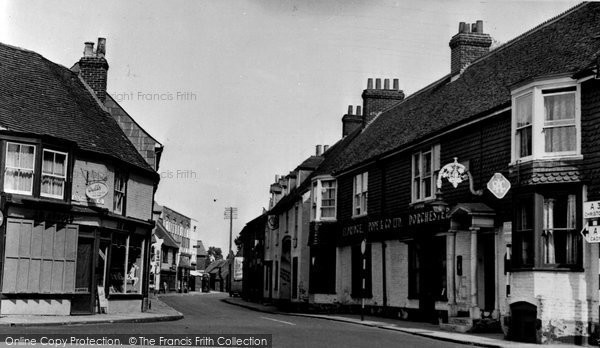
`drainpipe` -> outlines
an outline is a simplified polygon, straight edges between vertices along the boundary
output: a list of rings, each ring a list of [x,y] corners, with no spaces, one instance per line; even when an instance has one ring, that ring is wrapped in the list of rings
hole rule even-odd
[[[382,243],[382,277],[383,297],[383,308],[387,307],[387,289],[386,268],[386,251],[387,245],[384,240]]]

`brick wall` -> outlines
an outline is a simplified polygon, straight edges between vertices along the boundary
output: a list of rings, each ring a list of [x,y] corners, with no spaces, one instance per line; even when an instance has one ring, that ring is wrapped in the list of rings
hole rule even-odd
[[[82,57],[79,62],[80,74],[83,79],[97,95],[98,99],[104,103],[106,99],[107,74],[108,64],[104,57]]]
[[[154,190],[152,180],[134,174],[130,174],[127,186],[126,211],[127,216],[139,219],[146,220],[152,219],[152,211],[154,194]]]

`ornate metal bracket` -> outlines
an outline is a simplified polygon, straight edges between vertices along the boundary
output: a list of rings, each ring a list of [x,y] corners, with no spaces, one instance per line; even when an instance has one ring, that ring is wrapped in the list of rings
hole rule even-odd
[[[471,174],[464,165],[458,163],[457,158],[458,157],[454,157],[454,162],[445,165],[440,169],[437,180],[437,188],[441,190],[442,183],[442,179],[447,179],[453,186],[455,189],[461,183],[466,180],[469,180],[469,184],[470,192],[474,195],[480,196],[483,194],[483,190],[475,190],[473,178]]]

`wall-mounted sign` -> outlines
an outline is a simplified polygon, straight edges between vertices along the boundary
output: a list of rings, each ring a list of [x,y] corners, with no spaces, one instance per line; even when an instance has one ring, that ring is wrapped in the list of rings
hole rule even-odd
[[[588,243],[600,243],[600,226],[596,225],[589,226],[587,225],[582,229],[581,234],[585,239]]]
[[[96,200],[100,199],[107,195],[108,191],[108,188],[106,184],[101,182],[96,182],[89,184],[86,188],[86,195],[89,199]]]
[[[511,187],[510,182],[500,173],[495,173],[492,177],[487,183],[487,187],[490,192],[499,199],[501,199],[507,194]]]
[[[452,184],[454,188],[457,188],[458,184],[468,179],[467,171],[465,166],[457,161],[457,157],[454,157],[454,162],[444,165],[440,170],[438,175],[437,184],[437,188],[442,188],[442,179],[446,179]]]
[[[583,217],[588,219],[593,218],[600,218],[600,201],[591,201],[587,202],[583,202]]]

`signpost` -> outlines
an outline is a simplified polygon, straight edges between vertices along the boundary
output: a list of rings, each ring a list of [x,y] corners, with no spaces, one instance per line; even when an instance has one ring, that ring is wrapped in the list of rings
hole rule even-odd
[[[592,201],[588,202],[583,202],[583,216],[586,221],[585,225],[581,232],[581,234],[588,243],[600,243],[600,227],[597,219],[600,218],[600,201]]]
[[[361,243],[362,266],[362,282],[361,303],[361,321],[365,320],[364,319],[364,313],[366,282],[365,276],[366,270],[366,260],[365,256],[366,246],[366,239],[363,239]]]

